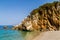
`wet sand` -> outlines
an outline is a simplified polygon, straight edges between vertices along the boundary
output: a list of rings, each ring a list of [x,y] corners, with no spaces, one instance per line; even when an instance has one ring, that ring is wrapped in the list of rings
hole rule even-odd
[[[39,36],[32,40],[60,40],[60,31],[50,31],[48,32],[44,32],[39,35]]]

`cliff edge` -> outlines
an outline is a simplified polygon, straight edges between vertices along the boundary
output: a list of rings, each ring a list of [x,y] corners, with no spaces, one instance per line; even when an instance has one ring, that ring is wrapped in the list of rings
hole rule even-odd
[[[43,31],[54,31],[59,30],[60,24],[60,2],[57,1],[52,3],[47,3],[41,6],[36,9],[33,10],[30,14],[31,15],[26,16],[28,17],[24,19],[20,25],[17,25],[13,27],[13,29],[18,30],[27,30],[32,31],[36,30]]]

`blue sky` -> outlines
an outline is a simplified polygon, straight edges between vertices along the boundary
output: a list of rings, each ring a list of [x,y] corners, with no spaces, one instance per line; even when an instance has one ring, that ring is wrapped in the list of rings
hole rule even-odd
[[[28,15],[29,15],[29,14],[33,9],[37,8],[42,5],[46,3],[56,1],[54,0],[0,0],[0,25],[15,25],[21,23],[22,20]]]

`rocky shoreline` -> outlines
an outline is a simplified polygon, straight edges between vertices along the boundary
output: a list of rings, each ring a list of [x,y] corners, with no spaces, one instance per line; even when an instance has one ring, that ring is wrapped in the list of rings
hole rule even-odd
[[[17,25],[16,25],[11,29],[18,30],[23,30],[24,32],[24,30],[28,31],[26,30],[33,31],[37,30],[42,31],[54,31],[59,30],[60,24],[60,2],[57,1],[52,3],[47,3],[41,6],[36,9],[33,10],[30,14],[31,15],[26,16],[28,17],[24,19],[21,24]]]

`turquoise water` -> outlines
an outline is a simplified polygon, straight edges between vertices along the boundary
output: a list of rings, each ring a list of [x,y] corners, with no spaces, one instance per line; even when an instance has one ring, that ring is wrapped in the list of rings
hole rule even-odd
[[[15,30],[0,30],[0,40],[31,40],[38,36],[40,33],[41,32],[28,32]]]

